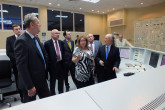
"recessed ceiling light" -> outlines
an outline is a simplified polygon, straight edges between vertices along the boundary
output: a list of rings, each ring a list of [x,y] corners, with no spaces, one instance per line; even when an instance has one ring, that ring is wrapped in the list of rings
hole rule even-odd
[[[111,10],[115,10],[115,8],[114,8]]]
[[[80,10],[82,9],[81,7]]]
[[[60,4],[57,4],[57,6],[60,6]]]
[[[81,0],[87,2],[96,3],[100,1],[101,0]]]
[[[145,3],[140,3],[142,5]]]
[[[104,13],[103,11],[102,13]]]
[[[94,11],[93,9],[92,11]]]
[[[52,3],[49,3],[50,6]]]
[[[98,10],[97,12],[99,12]]]

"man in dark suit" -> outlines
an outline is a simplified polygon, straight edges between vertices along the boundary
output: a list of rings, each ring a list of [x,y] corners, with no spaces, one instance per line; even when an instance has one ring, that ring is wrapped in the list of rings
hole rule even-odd
[[[75,65],[72,61],[72,56],[74,48],[74,41],[71,40],[71,32],[69,31],[64,31],[63,35],[65,38],[64,42],[63,40],[64,44],[64,54],[65,52],[64,56],[63,60],[64,58],[64,69],[65,67],[64,72],[64,78],[66,89],[66,91],[69,91],[70,86],[68,82],[68,72],[70,71],[74,84],[75,82],[75,77],[74,79],[75,71]]]
[[[51,95],[55,95],[56,94],[55,91],[55,87],[56,79],[58,79],[58,89],[59,93],[63,93],[63,59],[64,49],[63,49],[64,47],[63,42],[61,40],[57,40],[59,39],[59,34],[60,34],[58,30],[57,29],[53,29],[51,33],[51,39],[45,42],[44,46],[47,52],[48,56],[49,73],[50,75],[50,89]]]
[[[50,96],[50,94],[47,83],[46,78],[46,70],[47,66],[46,62],[47,62],[46,52],[38,37],[34,37],[40,32],[41,25],[38,18],[33,14],[27,14],[24,19],[24,23],[26,30],[15,42],[15,47],[14,49],[15,53],[16,63],[18,71],[18,83],[19,87],[22,91],[23,95],[23,101],[25,102],[29,102],[35,100],[36,100],[36,96],[38,93],[39,98],[42,98]]]
[[[6,40],[6,53],[9,58],[10,58],[11,67],[13,71],[15,77],[16,87],[18,88],[18,69],[17,71],[15,58],[14,49],[14,45],[15,41],[17,38],[18,37],[21,35],[21,29],[20,25],[16,24],[12,25],[13,30],[14,34],[15,35],[9,36]],[[22,102],[22,95],[20,90],[18,89],[18,91],[20,94],[21,100]]]
[[[107,34],[105,37],[104,42],[105,40],[105,45],[99,48],[99,50],[96,58],[99,65],[98,71],[99,70],[97,77],[98,77],[98,82],[106,81],[111,79],[116,78],[116,72],[120,71],[119,70],[120,60],[119,48],[116,47],[112,45],[112,34]]]
[[[95,64],[95,69],[93,77],[94,76],[95,83],[99,82],[97,80],[98,69],[98,65],[96,61],[96,56],[100,47],[102,46],[102,43],[98,40],[94,40],[94,38],[93,34],[88,34],[87,37],[89,42],[88,47],[90,47],[91,50],[94,56]]]

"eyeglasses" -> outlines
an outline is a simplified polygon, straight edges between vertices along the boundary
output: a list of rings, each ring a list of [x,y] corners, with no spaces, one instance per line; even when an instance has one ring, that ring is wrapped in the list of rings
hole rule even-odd
[[[59,33],[53,33],[56,34],[61,34]]]
[[[13,29],[17,31],[20,30],[22,29],[20,28],[16,28],[18,29]]]
[[[80,42],[86,42],[86,40],[80,40]]]

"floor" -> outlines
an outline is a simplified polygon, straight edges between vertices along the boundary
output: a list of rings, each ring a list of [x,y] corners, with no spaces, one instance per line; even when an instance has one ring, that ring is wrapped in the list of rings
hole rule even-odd
[[[13,96],[14,97],[18,99],[17,101],[16,101],[11,100],[10,102],[12,107],[13,106],[14,106],[22,104],[19,97],[19,94],[14,94],[16,95],[6,96],[6,98],[9,97]],[[69,76],[68,79],[70,86],[70,91],[77,89],[76,88],[76,87],[72,80],[71,76]],[[10,106],[0,103],[0,110],[4,109],[9,107]],[[56,85],[56,93],[58,93],[57,90],[57,82]],[[39,99],[37,96],[37,101]],[[65,92],[65,88],[64,86],[64,90]]]

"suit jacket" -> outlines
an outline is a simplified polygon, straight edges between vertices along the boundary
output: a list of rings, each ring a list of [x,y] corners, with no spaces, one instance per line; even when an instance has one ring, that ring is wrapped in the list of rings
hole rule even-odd
[[[125,46],[133,47],[131,43],[130,43],[125,39],[122,40],[122,45],[121,44],[120,40],[118,39],[116,39],[116,44],[115,42],[116,46]]]
[[[50,72],[54,71],[55,68],[56,70],[57,56],[55,49],[54,44],[52,39],[49,40],[44,43],[44,46],[47,52],[48,58],[49,71],[52,71]],[[61,53],[62,60],[63,62],[64,52],[64,45],[62,41],[60,40],[58,40],[59,46]]]
[[[16,38],[14,34],[13,36],[9,36],[6,40],[6,53],[7,55],[10,59],[11,65],[12,67],[16,65],[15,57],[14,52],[14,45]]]
[[[102,43],[98,40],[94,40],[95,49],[94,52],[94,58],[96,58],[96,56],[100,47],[102,46]]]
[[[72,60],[72,56],[74,49],[74,43],[71,39],[71,48],[70,50],[67,40],[66,42],[66,38],[63,42],[64,42],[64,58],[63,56],[64,62],[64,66],[69,66],[73,63]]]
[[[37,88],[35,89],[42,88],[43,88],[42,82],[46,81],[46,75],[45,64],[43,59],[37,47],[36,46],[35,42],[26,32],[23,34],[18,38],[17,39],[15,43],[15,49],[14,47],[15,53],[16,63],[18,71],[18,80],[19,88],[22,90],[26,90],[26,91],[30,89],[35,86]],[[41,48],[45,61],[47,61],[46,52],[44,49],[43,45],[40,42],[38,37],[37,39],[39,44]]]
[[[114,70],[113,72],[113,67],[115,67],[119,68],[120,63],[120,59],[119,48],[115,47],[116,46],[111,45],[111,48],[109,53],[107,59],[106,58],[105,46],[104,44],[101,48],[100,46],[96,59],[99,64],[99,62],[101,59],[104,63],[104,66],[101,66],[99,65],[98,70],[100,74],[107,74],[111,76],[111,78],[116,78],[116,74]]]

